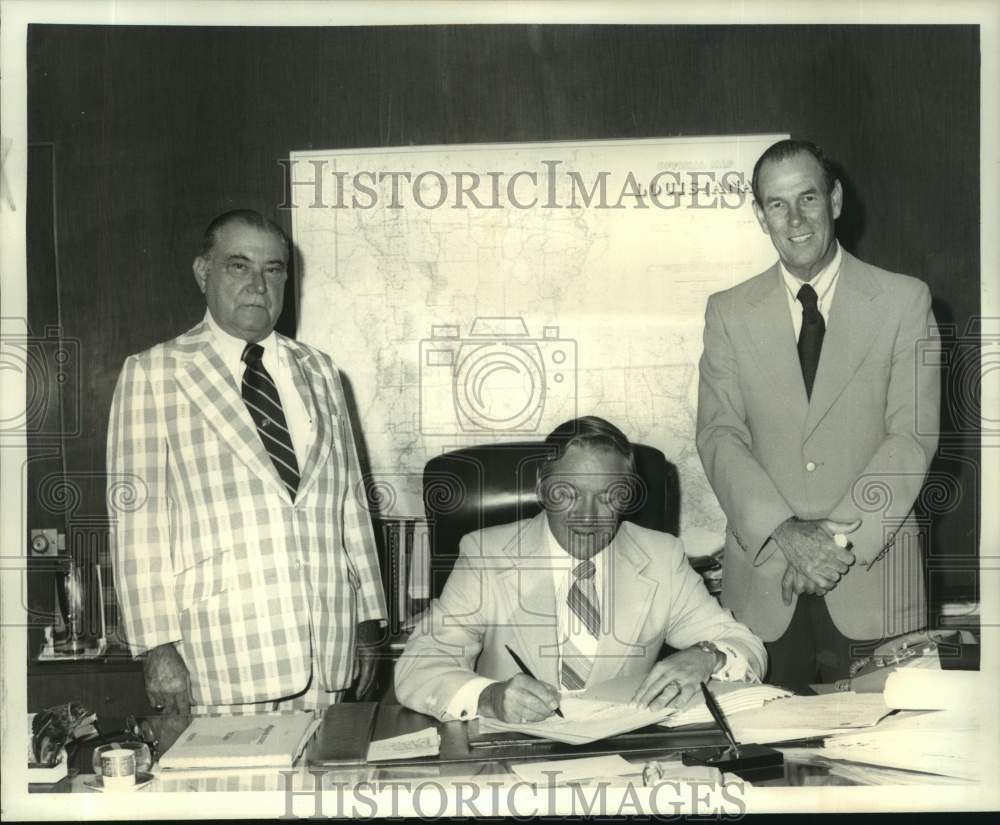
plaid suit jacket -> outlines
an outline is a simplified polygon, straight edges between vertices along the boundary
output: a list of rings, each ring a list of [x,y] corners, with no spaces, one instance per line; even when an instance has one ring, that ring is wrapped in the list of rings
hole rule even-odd
[[[348,688],[354,675],[355,625],[360,621],[385,618],[386,613],[372,526],[361,491],[357,454],[338,373],[327,354],[280,335],[297,388],[312,418],[311,442],[293,504],[256,432],[239,390],[216,349],[210,328],[204,321],[189,332],[126,360],[114,394],[108,434],[109,503],[115,583],[126,636],[134,654],[165,643],[175,643],[191,674],[193,700],[198,704],[228,704],[273,700],[305,689],[310,673],[310,627],[320,669],[315,676],[327,690]]]

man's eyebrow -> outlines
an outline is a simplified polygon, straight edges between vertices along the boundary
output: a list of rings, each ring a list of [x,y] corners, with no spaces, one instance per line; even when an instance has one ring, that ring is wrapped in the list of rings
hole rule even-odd
[[[237,260],[242,261],[252,262],[252,259],[248,256],[242,253],[233,253],[228,255],[226,259],[228,261],[233,261]],[[271,259],[266,262],[269,265],[278,264],[282,266],[287,266],[287,262],[281,259]]]
[[[816,194],[820,191],[816,186],[812,186],[797,193],[794,197],[799,197],[806,195]],[[777,201],[783,201],[787,199],[782,196],[775,194],[766,197],[764,202],[769,203]]]

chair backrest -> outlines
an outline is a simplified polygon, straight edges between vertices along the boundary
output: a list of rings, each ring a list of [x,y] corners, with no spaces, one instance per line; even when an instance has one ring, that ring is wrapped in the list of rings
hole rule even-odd
[[[477,446],[445,453],[429,460],[425,465],[423,481],[424,508],[427,517],[431,555],[431,596],[439,596],[458,555],[460,539],[465,535],[480,529],[532,517],[541,510],[535,491],[536,470],[540,462],[550,455],[553,448],[540,441]],[[626,518],[647,528],[679,535],[680,480],[676,467],[666,460],[662,452],[653,447],[635,444],[636,471],[642,483],[641,504]]]

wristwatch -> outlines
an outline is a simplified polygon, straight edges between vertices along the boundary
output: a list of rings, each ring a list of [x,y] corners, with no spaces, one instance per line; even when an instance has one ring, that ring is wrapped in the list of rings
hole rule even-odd
[[[726,654],[722,651],[713,643],[709,641],[700,641],[693,646],[708,654],[712,654],[715,658],[715,664],[712,671],[712,675],[716,673],[725,666],[727,659]]]

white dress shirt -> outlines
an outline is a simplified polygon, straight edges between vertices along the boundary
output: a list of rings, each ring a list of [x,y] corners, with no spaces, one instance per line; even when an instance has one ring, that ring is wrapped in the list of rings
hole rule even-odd
[[[258,342],[264,349],[262,363],[271,376],[278,391],[298,464],[299,473],[303,470],[312,438],[312,421],[304,402],[296,388],[291,373],[292,366],[283,346],[279,345],[278,339],[273,330],[266,338]],[[215,337],[217,347],[236,384],[237,388],[241,388],[246,365],[241,358],[247,343],[245,340],[232,336],[223,330],[211,315],[211,311],[207,311],[205,318]]]
[[[550,564],[557,609],[557,634],[559,654],[556,671],[561,674],[563,646],[571,634],[575,646],[583,654],[596,655],[599,640],[590,635],[568,607],[568,595],[574,579],[572,571],[581,561],[565,551],[553,534],[546,518],[545,523],[545,549],[542,557]],[[445,709],[451,718],[468,720],[477,717],[479,698],[483,690],[497,680],[476,676],[460,688]],[[759,681],[745,656],[734,647],[721,641],[712,642],[725,655],[726,662],[711,678],[722,681],[749,681]],[[611,584],[612,579],[609,569],[613,556],[614,541],[592,558],[595,564],[594,585],[599,598],[603,632],[606,613],[611,607],[611,597],[605,583]]]
[[[818,297],[818,309],[826,324],[829,324],[829,313],[838,281],[842,257],[842,252],[839,242],[835,241],[836,247],[835,255],[828,265],[809,281],[804,281],[791,274],[779,260],[780,269],[785,285],[796,341],[798,341],[802,325],[803,307],[797,298],[798,291],[805,282],[812,286]]]
[[[581,562],[565,551],[555,537],[546,521],[545,535],[547,556],[551,561],[554,587],[558,611],[558,633],[560,656],[556,671],[561,674],[563,642],[572,634],[574,644],[581,653],[595,657],[599,640],[590,635],[579,620],[574,617],[568,603],[568,595],[574,579],[571,571]],[[602,630],[607,612],[606,605],[611,606],[610,586],[605,588],[605,582],[612,582],[609,568],[613,555],[614,541],[592,558],[595,563],[594,584],[600,603]],[[726,657],[726,663],[712,677],[722,681],[745,681],[748,670],[756,681],[745,655],[726,643],[712,641]]]

